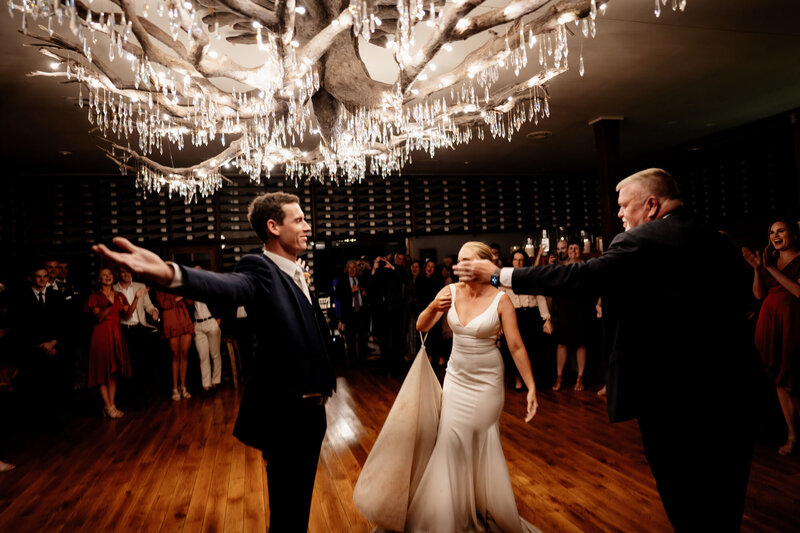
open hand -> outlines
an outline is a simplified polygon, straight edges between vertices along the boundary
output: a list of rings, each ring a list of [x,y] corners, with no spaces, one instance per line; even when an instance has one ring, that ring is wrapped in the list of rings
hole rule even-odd
[[[538,410],[538,404],[535,389],[530,389],[527,394],[527,409],[526,413],[525,422],[526,423],[530,422],[535,416]]]
[[[765,268],[773,267],[777,265],[778,252],[771,246],[773,245],[768,245],[764,250],[762,257],[762,262]]]
[[[492,275],[498,267],[493,263],[487,260],[472,260],[470,261],[461,261],[453,266],[453,273],[457,276],[460,281],[475,281],[485,283],[489,283]]]
[[[114,251],[102,244],[92,246],[93,250],[101,256],[120,266],[126,266],[133,272],[148,278],[163,286],[168,286],[172,281],[174,277],[173,269],[156,254],[146,249],[136,246],[127,239],[120,237],[115,237],[112,242],[123,251],[119,252]]]
[[[760,252],[756,251],[755,253],[747,248],[742,248],[742,254],[744,259],[752,268],[757,269],[761,267],[762,261]]]

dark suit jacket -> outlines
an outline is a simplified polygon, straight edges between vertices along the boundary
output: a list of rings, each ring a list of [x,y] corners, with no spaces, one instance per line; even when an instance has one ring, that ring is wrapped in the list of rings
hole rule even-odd
[[[65,324],[68,318],[66,315],[64,298],[58,291],[48,288],[45,297],[45,306],[40,305],[37,299],[30,287],[25,287],[11,303],[9,313],[11,333],[18,349],[23,353],[37,352],[41,343],[55,339],[59,341],[58,351],[63,351],[64,347],[60,346],[64,338]],[[27,361],[21,360],[20,365],[24,367]]]
[[[745,321],[752,275],[735,246],[723,235],[697,222],[682,207],[666,218],[646,223],[617,236],[602,256],[584,263],[515,269],[512,284],[513,292],[550,295],[579,293],[602,298],[604,346],[609,358],[607,385],[609,415],[612,422],[634,418],[649,410],[666,407],[696,411],[740,393],[753,355]]]
[[[349,275],[346,274],[337,280],[336,288],[334,296],[336,300],[340,303],[342,316],[343,319],[349,318],[353,311],[353,294],[351,290]],[[361,309],[367,310],[367,296],[362,291],[361,298]],[[361,278],[357,277],[360,287],[366,291],[368,286],[364,284]]]
[[[314,297],[310,303],[292,280],[272,261],[264,255],[247,255],[240,260],[233,273],[223,274],[181,267],[184,286],[175,292],[203,301],[209,305],[235,307],[243,304],[257,332],[257,352],[244,394],[234,431],[235,436],[248,445],[267,451],[272,440],[281,438],[281,425],[285,420],[288,405],[300,402],[303,395],[314,393],[330,396],[335,388],[335,379],[329,356],[330,331]]]

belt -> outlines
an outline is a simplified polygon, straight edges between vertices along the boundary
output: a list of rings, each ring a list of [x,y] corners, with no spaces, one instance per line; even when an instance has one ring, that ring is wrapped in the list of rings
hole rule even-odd
[[[212,316],[210,316],[205,318],[199,319],[195,319],[196,324],[197,323],[206,321],[215,318]]]
[[[305,406],[324,406],[328,398],[320,393],[310,393],[308,394],[304,394],[301,399],[301,404]]]

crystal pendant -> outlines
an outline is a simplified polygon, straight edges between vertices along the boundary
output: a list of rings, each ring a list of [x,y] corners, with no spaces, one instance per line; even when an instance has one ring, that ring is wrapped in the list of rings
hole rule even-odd
[[[655,8],[654,13],[656,17],[660,17],[661,13],[661,5],[660,0],[655,0]]]

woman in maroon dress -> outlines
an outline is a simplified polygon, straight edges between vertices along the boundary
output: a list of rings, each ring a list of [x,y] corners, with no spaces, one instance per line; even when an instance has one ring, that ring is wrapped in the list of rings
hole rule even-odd
[[[129,305],[124,295],[112,289],[114,279],[111,269],[103,268],[99,273],[100,289],[90,295],[85,308],[93,313],[97,321],[92,333],[89,356],[88,387],[99,386],[101,395],[104,402],[104,416],[119,418],[124,414],[115,407],[116,374],[126,377],[131,376],[131,367],[127,349],[120,326],[120,319],[130,317],[143,290],[136,292],[133,302]]]
[[[754,269],[753,293],[758,299],[763,300],[756,327],[755,342],[767,371],[775,380],[778,398],[788,427],[788,441],[778,450],[781,455],[796,453],[799,448],[797,440],[797,422],[800,411],[800,375],[800,297],[800,250],[797,227],[785,220],[777,220],[769,228],[769,244],[762,255],[746,249],[742,250],[744,258]]]
[[[194,331],[194,325],[187,310],[183,297],[161,292],[156,292],[156,300],[162,311],[162,338],[168,340],[172,358],[171,367],[173,384],[172,399],[177,401],[182,398],[187,399],[191,397],[185,386],[187,367],[187,358]],[[181,387],[178,389],[179,379]]]

